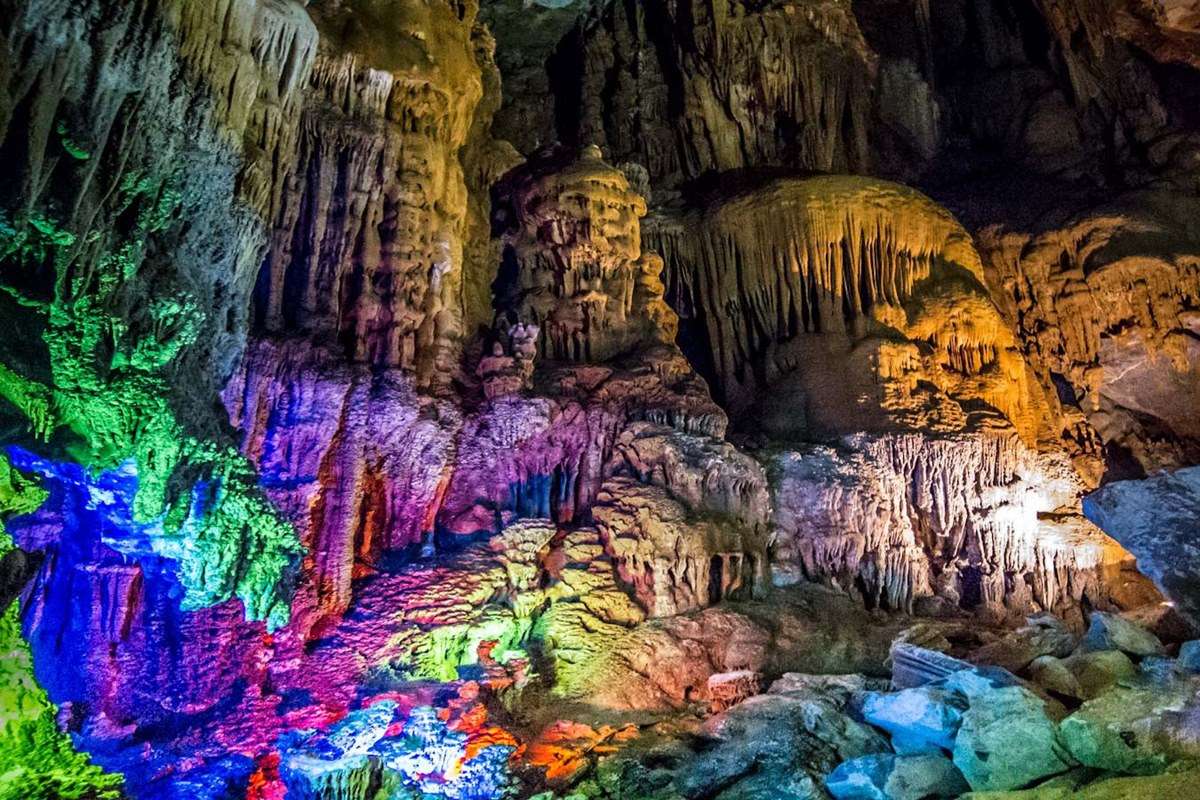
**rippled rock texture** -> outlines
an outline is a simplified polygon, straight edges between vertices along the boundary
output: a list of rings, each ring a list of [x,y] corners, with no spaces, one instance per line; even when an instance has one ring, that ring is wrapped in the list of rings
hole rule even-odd
[[[1199,460],[1200,172],[1195,3],[912,0],[239,0],[136,2],[0,0],[0,555],[0,798],[416,800],[912,797],[1002,790],[1171,793],[1196,754],[1190,467]]]

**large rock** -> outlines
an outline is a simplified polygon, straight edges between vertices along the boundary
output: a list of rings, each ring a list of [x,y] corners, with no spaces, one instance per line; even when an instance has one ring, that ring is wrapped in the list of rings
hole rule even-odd
[[[825,784],[828,791],[838,800],[920,800],[956,797],[969,788],[953,762],[941,754],[898,755],[888,754],[875,754],[844,762],[827,777]]]
[[[1017,686],[1001,686],[977,694],[971,698],[971,705],[964,715],[954,746],[954,762],[974,790],[991,790],[1019,788],[1035,781],[1067,770],[1073,763],[1059,744],[1057,726],[1047,715],[1044,702],[1027,689]]]
[[[1200,772],[1192,771],[1148,777],[1123,777],[1100,780],[1080,788],[1057,786],[1020,791],[974,792],[963,795],[963,800],[1193,800],[1196,796],[1196,787],[1200,782]]]
[[[1027,624],[999,640],[979,648],[970,654],[971,663],[994,665],[1015,673],[1021,671],[1035,660],[1045,656],[1066,657],[1074,651],[1078,643],[1078,638],[1060,618],[1047,614],[1027,619]]]
[[[1119,650],[1132,656],[1139,657],[1162,655],[1165,651],[1163,645],[1153,633],[1132,622],[1113,614],[1101,612],[1093,612],[1090,621],[1090,625],[1082,643],[1085,648],[1092,651]]]
[[[925,686],[892,693],[870,693],[863,700],[862,713],[865,720],[889,732],[898,751],[911,752],[953,748],[954,740],[967,707],[966,699],[959,693],[936,686]]]
[[[1200,466],[1137,481],[1124,481],[1111,484],[1085,498],[1084,511],[1092,520],[1137,557],[1139,569],[1153,580],[1166,596],[1176,603],[1180,611],[1200,622],[1200,542],[1195,535],[1200,522]]]
[[[1139,673],[1136,665],[1122,651],[1112,650],[1083,652],[1064,659],[1047,656],[1038,659],[1030,665],[1030,674],[1034,683],[1046,690],[1058,695],[1085,700],[1092,699],[1117,684],[1134,680]]]
[[[1200,640],[1193,640],[1183,643],[1180,647],[1177,661],[1179,668],[1191,673],[1200,673]]]
[[[1177,759],[1200,756],[1200,746],[1196,734],[1200,711],[1199,684],[1194,680],[1179,680],[1171,683],[1115,688],[1086,703],[1061,723],[1061,740],[1074,759],[1087,766],[1129,774],[1154,774]]]
[[[894,688],[903,689],[921,686],[945,678],[954,673],[972,667],[969,663],[933,649],[906,642],[897,641],[891,646],[890,653],[892,664],[892,684]]]
[[[686,798],[708,797],[716,789],[728,790],[757,775],[771,775],[783,781],[808,773],[819,779],[843,761],[889,750],[886,740],[873,729],[852,719],[846,710],[849,694],[840,682],[822,688],[815,684],[806,690],[757,696],[709,719],[703,731],[713,744],[679,772],[674,783]]]

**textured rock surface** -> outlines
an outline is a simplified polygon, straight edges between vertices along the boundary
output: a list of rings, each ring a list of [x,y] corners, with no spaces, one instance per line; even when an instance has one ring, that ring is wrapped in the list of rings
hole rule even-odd
[[[646,213],[645,200],[631,188],[625,174],[603,162],[598,148],[588,148],[575,155],[554,151],[509,174],[496,190],[508,201],[497,210],[497,224],[505,226],[504,266],[496,284],[499,311],[540,329],[539,353],[555,361],[602,362],[652,344],[673,344],[677,330],[675,313],[664,303],[660,258],[642,252],[640,220]]]
[[[727,197],[709,199],[701,211],[657,221],[646,238],[666,257],[666,282],[698,349],[708,340],[699,363],[709,363],[717,395],[736,411],[754,408],[759,425],[776,435],[821,435],[901,426],[926,430],[956,430],[964,427],[968,402],[982,402],[1002,413],[1029,440],[1041,435],[1050,408],[1016,348],[1015,340],[981,284],[983,270],[968,234],[948,212],[917,192],[895,184],[851,177],[823,177],[800,180],[779,180]]]
[[[654,178],[675,181],[711,171],[780,164],[829,172],[865,169],[868,163],[868,115],[875,63],[847,3],[710,3],[686,2],[599,3],[567,45],[563,68],[575,67],[579,75],[558,100],[567,108],[559,113],[577,121],[577,129],[566,131],[582,143],[594,142],[610,150],[616,159],[642,163]]]
[[[1200,524],[1200,469],[1192,468],[1139,481],[1125,481],[1112,484],[1085,498],[1084,510],[1095,523],[1117,539],[1137,557],[1140,570],[1155,581],[1167,597],[1178,603],[1180,609],[1195,619],[1200,619],[1200,598],[1197,594],[1195,578],[1200,561],[1194,534]]]
[[[1088,210],[1075,217],[1025,228],[994,225],[979,236],[995,297],[1015,327],[1032,364],[1049,373],[1066,403],[1082,411],[1105,444],[1149,471],[1196,461],[1195,411],[1198,401],[1196,314],[1200,292],[1200,265],[1194,220],[1197,206],[1194,197],[1168,191],[1144,191]]]
[[[451,798],[455,800],[714,800],[955,795],[970,787],[1092,792],[1177,791],[1172,774],[1121,785],[1111,775],[1181,770],[1194,762],[1200,722],[1188,635],[1120,546],[1079,514],[1079,496],[1103,480],[1195,464],[1200,252],[1194,224],[1200,171],[1195,3],[912,0],[217,0],[199,3],[0,1],[0,366],[0,800],[66,796],[162,800]],[[1094,496],[1087,508],[1185,608],[1193,506],[1185,470]]]
[[[1066,460],[1029,450],[1011,430],[1001,429],[985,433],[942,437],[909,435],[847,437],[839,448],[821,447],[786,453],[774,458],[776,549],[776,581],[790,581],[804,576],[833,578],[848,590],[856,586],[869,601],[909,609],[917,598],[939,596],[956,606],[1023,613],[1038,609],[1062,611],[1086,595],[1093,602],[1145,602],[1154,596],[1138,589],[1129,555],[1071,509],[1081,488]],[[1128,573],[1133,585],[1125,588],[1122,573]]]
[[[379,0],[315,5],[313,13],[321,44],[311,70],[295,152],[286,165],[290,179],[275,182],[279,195],[272,213],[273,243],[259,280],[257,309],[260,326],[271,332],[302,331],[341,345],[353,359],[376,365],[398,366],[415,373],[422,386],[446,381],[457,366],[465,320],[463,263],[469,210],[467,180],[461,155],[485,92],[485,71],[495,69],[480,53],[482,32],[473,25],[477,3],[467,8],[450,2],[388,4]]]

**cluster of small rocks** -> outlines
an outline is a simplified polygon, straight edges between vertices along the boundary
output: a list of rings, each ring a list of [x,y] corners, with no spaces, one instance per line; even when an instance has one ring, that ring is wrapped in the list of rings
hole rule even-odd
[[[936,667],[925,672],[909,669],[895,675],[891,692],[866,692],[855,703],[863,721],[889,734],[891,749],[846,760],[825,777],[825,789],[837,800],[918,800],[929,797],[991,797],[1052,798],[1084,791],[1095,797],[1126,796],[1169,797],[1183,774],[1196,769],[1200,755],[1200,640],[1183,643],[1175,657],[1153,632],[1126,617],[1094,611],[1085,635],[1077,637],[1052,617],[1036,618],[1016,633],[973,652],[975,659],[1008,661],[1008,667],[957,662],[961,668],[939,677],[955,659],[908,644],[899,645],[901,660],[911,662],[925,652]],[[1139,776],[1140,782],[1111,782],[1122,776]]]
[[[892,648],[892,680],[850,675],[785,674],[756,694],[757,672],[713,677],[730,685],[730,697],[702,721],[675,720],[647,726],[589,769],[576,772],[569,786],[538,797],[586,800],[635,797],[646,800],[916,800],[963,797],[972,800],[1058,800],[1068,798],[1193,798],[1200,781],[1200,641],[1167,646],[1146,625],[1165,630],[1161,620],[1093,611],[1082,636],[1050,614],[1032,618],[1023,627],[1006,633],[924,621],[901,633]]]

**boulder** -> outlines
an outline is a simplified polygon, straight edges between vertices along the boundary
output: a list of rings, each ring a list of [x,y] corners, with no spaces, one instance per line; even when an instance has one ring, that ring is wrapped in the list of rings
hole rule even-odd
[[[863,700],[862,713],[866,721],[888,732],[896,741],[897,749],[907,752],[918,752],[941,749],[951,750],[968,703],[961,694],[936,686],[923,686],[892,693],[868,693]]]
[[[1161,642],[1154,634],[1142,627],[1119,616],[1104,612],[1093,612],[1090,619],[1090,626],[1082,642],[1083,648],[1090,651],[1119,650],[1135,657],[1163,655],[1165,650]]]
[[[975,650],[969,657],[973,663],[997,666],[1015,672],[1022,670],[1035,660],[1044,656],[1066,657],[1074,651],[1078,643],[1078,639],[1060,618],[1047,614],[1027,619],[1027,624],[1001,639]]]
[[[762,674],[749,670],[739,670],[730,672],[712,674],[707,681],[707,693],[711,713],[717,713],[726,710],[751,697],[762,692]]]
[[[740,781],[716,795],[715,800],[822,800],[825,796],[814,778],[802,771],[780,775],[771,773],[751,776]]]
[[[954,762],[974,790],[1003,790],[1023,787],[1036,780],[1067,771],[1073,763],[1059,744],[1057,725],[1047,714],[1045,703],[1029,690],[1019,686],[999,686],[986,691],[979,690],[970,698],[970,707],[963,715],[953,752]]]
[[[1082,693],[1078,681],[1063,659],[1052,656],[1043,656],[1033,661],[1029,668],[1029,674],[1032,681],[1047,692],[1066,697],[1080,698]]]
[[[1138,675],[1138,669],[1126,654],[1118,650],[1107,650],[1096,652],[1081,653],[1066,659],[1066,665],[1076,679],[1079,691],[1076,697],[1085,700],[1091,700],[1120,682],[1133,680]]]
[[[844,713],[848,695],[835,687],[828,692],[815,687],[808,695],[765,694],[753,697],[707,720],[701,734],[711,741],[707,747],[679,770],[675,779],[675,788],[686,798],[710,797],[719,792],[740,791],[744,781],[766,777],[784,783],[810,771],[818,777],[825,775],[841,762],[868,754],[889,751],[887,740],[875,730]]]
[[[1128,774],[1152,774],[1162,771],[1169,763],[1180,758],[1200,756],[1200,744],[1196,735],[1197,719],[1200,715],[1197,681],[1178,680],[1168,684],[1140,685],[1136,687],[1116,687],[1085,703],[1060,724],[1061,740],[1074,759],[1087,766]]]
[[[926,798],[945,798],[956,797],[969,789],[958,769],[942,754],[899,755],[887,754],[875,754],[847,761],[840,765],[826,778],[826,787],[836,800],[922,800]]]
[[[1200,512],[1200,467],[1189,467],[1170,474],[1161,474],[1141,480],[1120,481],[1108,485],[1085,498],[1083,508],[1089,518],[1136,556],[1139,570],[1154,581],[1163,594],[1175,603],[1179,611],[1194,621],[1200,621],[1200,559],[1198,555],[1196,533]]]
[[[1177,666],[1182,670],[1189,673],[1200,674],[1200,640],[1195,640],[1183,643],[1180,648],[1177,661]]]
[[[905,642],[895,642],[890,653],[892,664],[892,682],[894,688],[903,689],[921,686],[946,677],[956,672],[972,668],[969,663],[937,651]]]
[[[1200,772],[1193,771],[1147,777],[1120,777],[1101,780],[1079,788],[1064,786],[1046,786],[1023,791],[999,792],[974,792],[963,795],[961,800],[1193,800],[1197,795],[1196,788],[1200,783]]]

